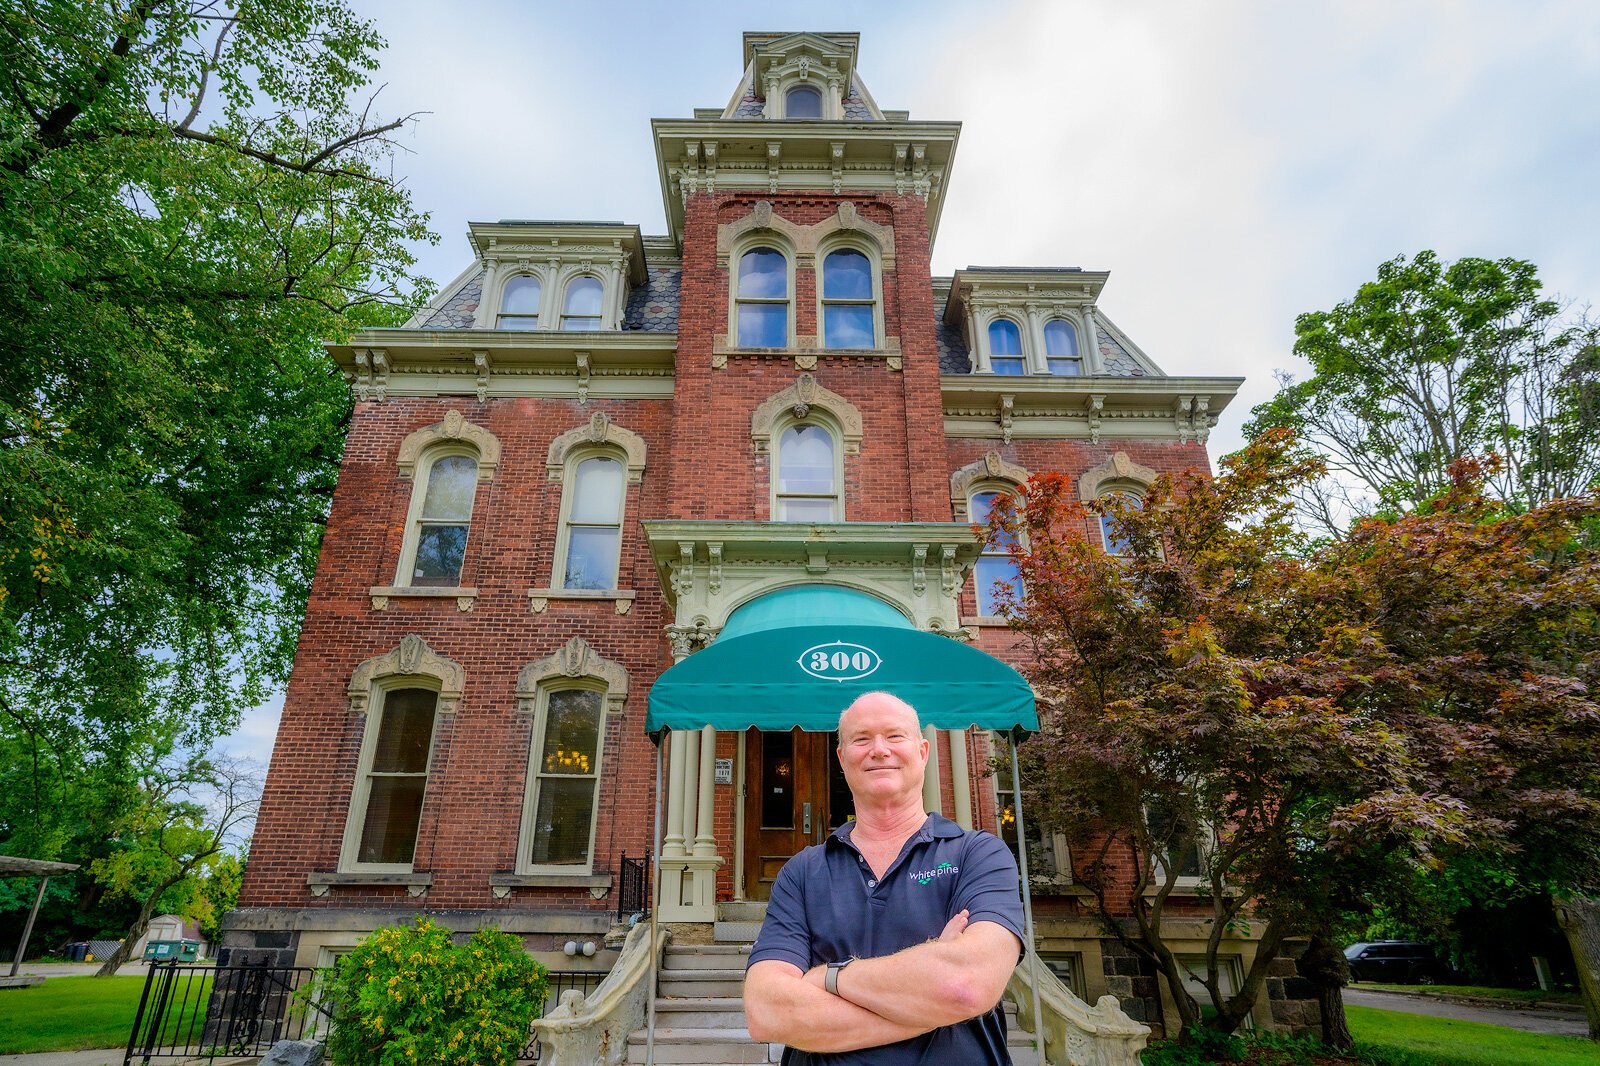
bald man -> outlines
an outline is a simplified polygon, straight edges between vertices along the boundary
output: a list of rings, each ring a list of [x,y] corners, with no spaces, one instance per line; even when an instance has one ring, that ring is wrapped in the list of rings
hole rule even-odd
[[[776,880],[761,931],[751,952],[743,994],[751,1038],[785,1044],[784,1066],[823,1064],[1010,1064],[1000,997],[1019,958],[1023,923],[1017,865],[1007,846],[991,834],[966,830],[922,807],[922,788],[929,754],[915,709],[891,694],[876,691],[856,699],[840,716],[838,756],[855,802],[856,818],[785,863]]]

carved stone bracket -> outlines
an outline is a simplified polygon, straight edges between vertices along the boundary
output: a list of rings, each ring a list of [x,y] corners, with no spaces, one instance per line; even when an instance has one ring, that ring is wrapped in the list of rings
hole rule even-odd
[[[365,713],[375,685],[390,677],[427,677],[437,683],[439,692],[439,710],[444,713],[454,712],[464,690],[464,668],[457,662],[434,652],[421,637],[415,634],[407,634],[393,650],[364,661],[355,668],[347,689],[350,713]]]
[[[697,622],[693,624],[674,624],[666,626],[665,630],[675,660],[681,660],[700,648],[710,644],[715,640],[716,633],[702,623]]]
[[[555,680],[588,678],[605,683],[607,712],[620,713],[624,707],[629,691],[629,674],[622,665],[600,654],[580,636],[574,636],[551,656],[528,663],[519,671],[516,689],[517,711],[528,714],[536,709],[539,685]]]
[[[579,405],[586,405],[591,378],[590,353],[586,352],[575,352],[577,383],[577,392]]]
[[[538,614],[542,613],[548,608],[549,602],[549,597],[530,594],[529,599],[530,609],[530,613]]]
[[[357,400],[383,401],[386,397],[390,368],[386,350],[357,348],[353,354],[356,367],[355,390]]]
[[[926,563],[928,551],[928,544],[917,544],[913,546],[912,565],[912,583],[913,591],[919,595],[923,593],[926,587]]]
[[[817,368],[818,362],[818,356],[814,354],[797,354],[794,358],[795,366],[797,370],[808,371],[813,371]]]
[[[375,595],[371,597],[371,606],[374,611],[383,611],[387,609],[389,602],[389,597],[385,595]]]
[[[1104,408],[1105,394],[1090,394],[1087,403],[1090,437],[1091,443],[1099,444],[1101,431],[1101,416]]]
[[[709,558],[709,591],[714,594],[720,591],[722,583],[723,546],[722,542],[708,542],[707,546]]]
[[[1013,431],[1013,412],[1015,397],[1011,394],[1001,394],[998,415],[998,420],[1002,433],[1002,441],[1007,444],[1011,443]]]
[[[459,613],[467,613],[472,611],[475,603],[475,597],[471,596],[457,596],[456,601]]]
[[[806,569],[808,574],[819,575],[827,573],[829,569],[828,555],[825,547],[811,547],[807,551],[807,558]]]
[[[1186,443],[1190,441],[1194,435],[1193,418],[1192,410],[1195,397],[1186,395],[1177,398],[1174,402],[1174,424],[1178,434],[1180,442]]]
[[[679,600],[692,594],[694,583],[694,561],[695,543],[691,541],[679,541],[679,559],[673,564],[671,579],[675,595]]]
[[[956,548],[951,545],[943,545],[941,549],[941,587],[946,596],[955,596],[959,583],[959,573],[956,563]]]
[[[480,403],[486,402],[488,395],[491,363],[489,353],[485,351],[477,351],[473,352],[474,366],[477,374],[476,385],[476,392],[477,398]]]

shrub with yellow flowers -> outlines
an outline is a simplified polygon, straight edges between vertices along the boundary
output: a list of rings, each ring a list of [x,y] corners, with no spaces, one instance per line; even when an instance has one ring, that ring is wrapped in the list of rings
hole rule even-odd
[[[546,969],[527,955],[517,937],[492,928],[479,929],[464,945],[453,942],[450,932],[421,915],[412,926],[379,929],[318,976],[317,989],[333,1017],[326,1051],[338,1066],[512,1066],[529,1037],[529,1022],[545,1001],[549,983]]]

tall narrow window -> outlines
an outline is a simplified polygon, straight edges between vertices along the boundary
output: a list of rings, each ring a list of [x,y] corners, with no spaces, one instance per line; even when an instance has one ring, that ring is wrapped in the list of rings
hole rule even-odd
[[[991,734],[992,749],[997,759],[993,778],[997,795],[996,809],[1001,839],[1016,853],[1018,848],[1017,815],[1015,804],[1014,775],[1010,757],[1010,742],[1005,733],[996,732]],[[1030,880],[1056,878],[1062,873],[1055,844],[1054,834],[1045,834],[1037,821],[1030,820],[1026,823],[1027,853]]]
[[[561,319],[561,329],[571,331],[598,331],[601,326],[603,287],[599,279],[589,276],[579,276],[567,284]]]
[[[1024,371],[1020,328],[1013,320],[998,317],[988,326],[989,362],[991,372],[1004,375],[1022,375]]]
[[[771,248],[761,247],[745,252],[739,259],[737,286],[737,323],[738,347],[786,347],[788,342],[788,262],[783,254]]]
[[[1047,364],[1050,374],[1064,376],[1081,376],[1083,371],[1076,330],[1072,323],[1064,319],[1053,319],[1044,326],[1044,338]]]
[[[785,117],[791,119],[822,118],[822,96],[818,88],[807,86],[797,86],[788,91],[785,98]]]
[[[1103,543],[1107,554],[1119,557],[1128,557],[1134,554],[1132,541],[1123,530],[1119,521],[1104,504],[1114,499],[1120,502],[1124,507],[1140,511],[1143,507],[1143,499],[1136,493],[1126,490],[1118,490],[1107,494],[1101,498],[1100,521]]]
[[[853,249],[842,249],[827,254],[823,264],[823,324],[824,344],[825,348],[875,348],[875,305],[871,261],[864,253]]]
[[[589,689],[558,689],[545,692],[542,735],[535,735],[526,821],[529,826],[526,866],[590,866],[600,758],[600,743],[604,693]]]
[[[825,427],[814,424],[804,424],[787,428],[779,439],[774,516],[776,521],[799,522],[833,522],[841,520],[836,479],[835,453],[836,443],[833,436]]]
[[[414,546],[409,584],[413,586],[459,586],[477,481],[477,462],[468,456],[448,455],[434,460],[428,468],[425,492],[411,531]]]
[[[518,275],[509,280],[502,291],[501,307],[497,319],[497,327],[504,330],[532,330],[538,328],[542,288],[538,279],[528,275]]]
[[[1015,591],[1020,587],[1020,570],[1010,554],[1016,542],[1010,535],[1001,533],[992,536],[986,540],[974,571],[976,586],[977,611],[980,616],[991,617],[999,615],[1002,586],[1008,586]],[[971,522],[981,528],[987,524],[996,501],[1002,493],[995,491],[983,491],[974,494],[970,499],[969,514]]]
[[[569,589],[615,589],[617,580],[625,486],[623,465],[615,459],[602,455],[581,460],[572,472],[569,494],[562,587]]]
[[[363,808],[355,824],[360,825],[355,854],[356,863],[376,865],[409,865],[413,859],[430,763],[438,694],[427,689],[392,689],[383,694],[375,728],[370,728],[358,798]]]

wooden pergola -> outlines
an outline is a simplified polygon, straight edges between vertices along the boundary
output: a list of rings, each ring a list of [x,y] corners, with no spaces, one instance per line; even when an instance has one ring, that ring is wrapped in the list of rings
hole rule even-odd
[[[9,972],[9,977],[16,977],[24,956],[43,898],[50,877],[71,872],[79,868],[78,864],[28,859],[14,856],[0,855],[0,876],[35,876],[40,878],[40,883]]]

